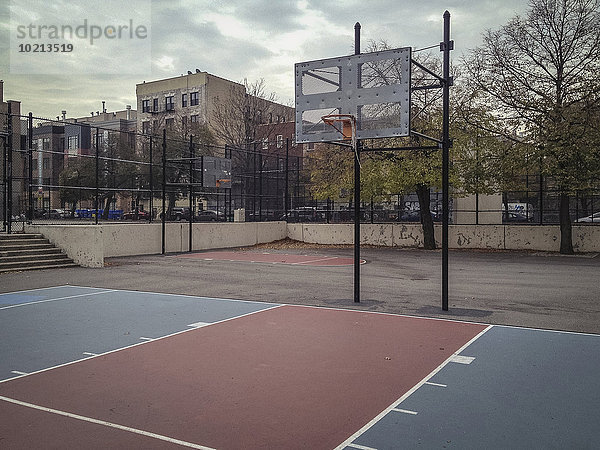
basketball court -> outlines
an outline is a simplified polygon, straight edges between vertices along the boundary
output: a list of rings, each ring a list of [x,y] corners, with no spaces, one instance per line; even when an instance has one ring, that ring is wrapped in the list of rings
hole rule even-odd
[[[217,251],[200,252],[181,254],[177,255],[178,258],[186,258],[197,259],[205,261],[220,261],[261,263],[270,264],[303,265],[310,266],[351,266],[354,262],[353,258],[336,256],[316,255],[302,255],[281,253],[240,251]],[[361,258],[361,264],[366,264],[365,260]]]
[[[73,286],[58,287],[0,294],[0,443],[7,448],[324,448],[485,447],[594,447],[600,438],[597,379],[600,336],[509,327],[357,311]]]

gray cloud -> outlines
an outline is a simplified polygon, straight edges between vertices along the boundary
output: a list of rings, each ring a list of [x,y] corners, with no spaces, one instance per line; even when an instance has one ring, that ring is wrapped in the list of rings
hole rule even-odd
[[[490,28],[496,28],[518,13],[523,13],[528,5],[522,0],[507,0],[501,3],[491,0],[433,1],[420,3],[385,0],[340,0],[325,2],[318,0],[254,0],[250,1],[180,0],[153,0],[152,5],[152,21],[151,30],[152,60],[151,71],[140,70],[139,75],[100,76],[95,74],[44,76],[23,76],[9,73],[5,50],[0,43],[0,71],[5,81],[5,97],[22,101],[24,111],[32,111],[37,115],[55,117],[64,108],[73,116],[84,116],[101,108],[101,101],[105,100],[110,110],[123,109],[127,103],[135,106],[135,83],[174,76],[197,68],[234,81],[265,79],[268,90],[276,92],[282,101],[288,101],[294,97],[293,64],[297,62],[351,54],[353,50],[354,22],[361,21],[363,51],[369,40],[385,39],[391,46],[412,46],[416,48],[439,43],[442,37],[442,14],[446,8],[452,13],[452,36],[456,43],[455,60],[468,49],[479,44],[481,33]],[[107,54],[95,64],[126,64],[143,65],[141,60],[118,60],[117,55]],[[7,9],[0,7],[0,39],[8,34]],[[74,3],[58,0],[52,3],[50,14],[59,14]]]

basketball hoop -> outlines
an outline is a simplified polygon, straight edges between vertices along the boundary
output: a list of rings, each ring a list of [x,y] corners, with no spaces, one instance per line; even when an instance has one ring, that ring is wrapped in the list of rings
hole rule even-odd
[[[357,148],[357,136],[356,117],[350,114],[329,114],[321,117],[321,120],[326,124],[332,127],[342,135],[344,141],[351,141],[351,146],[353,151],[356,155],[356,157],[360,164]]]
[[[330,114],[330,115],[321,116],[321,120],[326,124],[333,127],[342,135],[344,140],[352,140],[356,133],[356,120],[354,116],[349,114]]]

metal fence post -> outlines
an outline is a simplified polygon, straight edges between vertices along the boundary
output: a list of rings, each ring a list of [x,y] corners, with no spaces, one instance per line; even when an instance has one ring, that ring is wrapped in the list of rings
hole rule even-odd
[[[8,118],[7,131],[8,135],[5,141],[7,144],[7,158],[6,162],[7,178],[7,198],[6,202],[7,230],[9,235],[12,231],[13,193],[13,145],[11,104],[9,101],[8,106]]]
[[[165,207],[166,205],[166,129],[163,129],[162,148],[162,210],[161,233],[161,254],[165,255],[165,250],[166,218],[167,212]]]
[[[192,227],[194,215],[193,205],[194,207],[194,165],[195,163],[194,156],[193,135],[190,135],[189,150],[190,159],[189,168],[190,172],[189,187],[189,233],[188,242],[189,246],[188,251],[191,252],[193,247],[192,238]]]
[[[286,221],[288,221],[289,196],[289,138],[286,138],[286,151],[285,174],[285,196],[284,201],[285,203],[284,208],[284,212]]]
[[[95,163],[95,224],[98,225],[99,201],[99,143],[100,139],[99,132],[99,128],[96,128],[96,137],[95,142],[96,146]]]
[[[263,189],[263,173],[262,152],[262,148],[261,146],[261,150],[258,155],[259,173],[259,216],[258,214],[259,221],[262,221],[262,211]]]
[[[34,216],[33,193],[33,129],[33,117],[31,111],[28,116],[28,185],[28,206],[29,204],[28,213],[28,220],[30,224],[33,222]]]
[[[3,140],[2,173],[2,204],[3,212],[2,210],[3,220],[3,231],[7,231],[8,227],[7,200],[8,178],[7,174],[7,170],[8,156],[7,152],[8,146],[8,134],[2,130],[0,133],[2,133]]]
[[[153,138],[154,137],[150,136],[149,141],[149,177],[150,175],[149,182],[150,195],[149,204],[149,222],[152,223],[153,217],[152,218],[153,212],[153,194],[154,190],[153,185]]]

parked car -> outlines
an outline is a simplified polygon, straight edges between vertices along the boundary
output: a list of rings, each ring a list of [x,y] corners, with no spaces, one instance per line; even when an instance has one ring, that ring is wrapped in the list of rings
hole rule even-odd
[[[600,223],[600,211],[585,217],[579,218],[574,221],[576,223]]]
[[[175,221],[187,220],[189,221],[190,216],[190,212],[189,207],[172,207],[168,216],[168,220],[177,220]]]
[[[506,222],[530,222],[534,219],[533,218],[532,216],[528,217],[524,214],[509,211],[508,213],[504,212],[503,215],[503,221]]]
[[[68,212],[62,209],[50,209],[48,213],[48,217],[51,219],[62,219],[68,216]]]
[[[196,220],[202,222],[209,222],[224,221],[224,216],[222,213],[212,210],[200,210],[196,216]]]
[[[400,221],[415,222],[421,222],[420,211],[418,210],[407,210],[409,211],[404,211],[400,213],[399,219]],[[430,211],[432,218],[433,222],[438,222],[442,220],[442,212]]]
[[[148,220],[149,218],[149,213],[145,211],[130,211],[128,212],[123,214],[122,217],[125,220]]]
[[[298,207],[300,208],[289,210],[286,217],[285,214],[281,216],[280,220],[286,220],[290,222],[315,222],[322,221],[325,216],[325,212],[318,210],[313,207]]]

